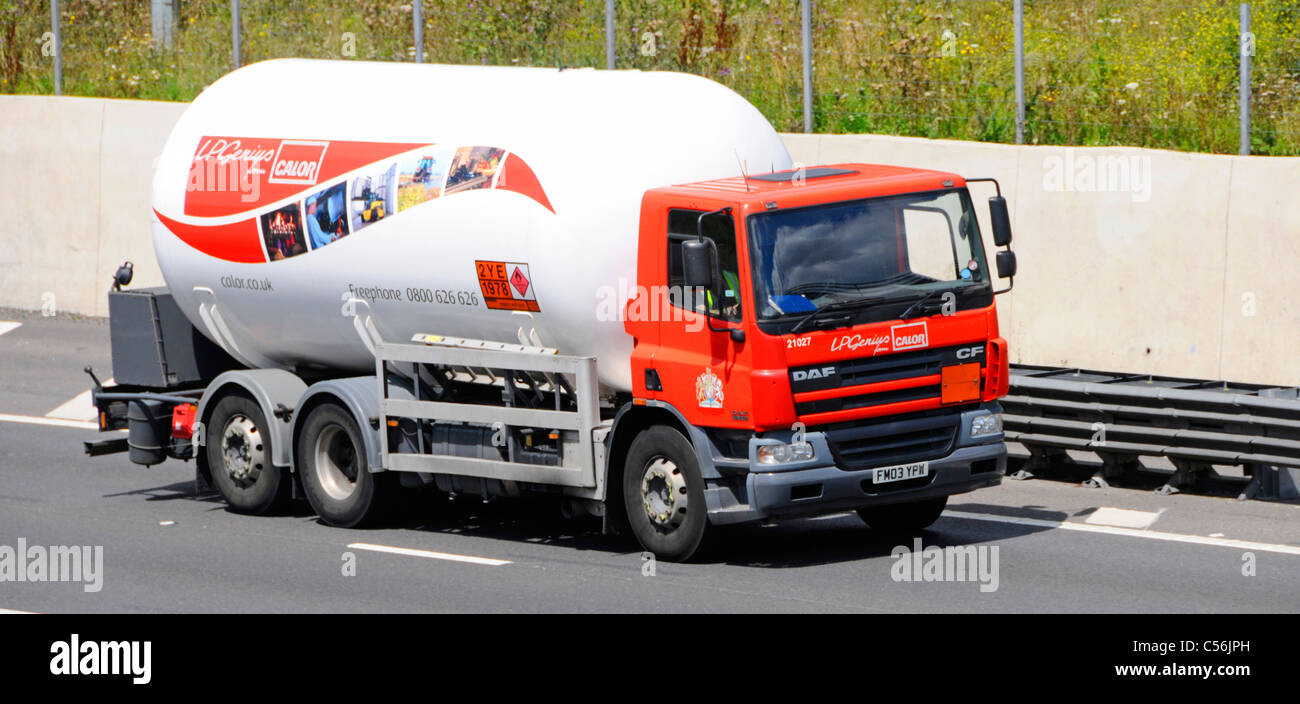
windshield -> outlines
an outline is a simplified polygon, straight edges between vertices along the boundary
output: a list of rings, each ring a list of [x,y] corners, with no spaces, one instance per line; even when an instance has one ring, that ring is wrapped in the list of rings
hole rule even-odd
[[[965,189],[893,196],[845,202],[753,215],[749,220],[750,255],[758,316],[761,320],[805,315],[828,305],[846,303],[857,299],[910,300],[932,292],[951,291],[959,297],[967,291],[991,291],[976,218]]]

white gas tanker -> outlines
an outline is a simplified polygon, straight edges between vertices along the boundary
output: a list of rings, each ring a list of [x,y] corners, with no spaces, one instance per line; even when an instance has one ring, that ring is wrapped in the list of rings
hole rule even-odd
[[[120,271],[110,297],[115,386],[94,389],[102,430],[128,429],[128,438],[86,444],[90,454],[127,451],[137,464],[195,458],[197,477],[239,511],[265,514],[303,495],[325,523],[348,526],[375,519],[394,492],[418,487],[491,496],[539,492],[562,496],[566,508],[601,515],[610,530],[629,529],[647,549],[666,559],[690,558],[712,525],[853,510],[878,529],[915,528],[936,520],[949,495],[999,483],[1006,461],[996,400],[1008,384],[1006,341],[998,336],[992,276],[966,181],[957,174],[866,164],[794,166],[778,135],[756,109],[730,90],[703,78],[669,73],[276,60],[239,69],[207,88],[184,113],[166,143],[153,182],[154,245],[168,288],[129,291],[130,267]],[[989,198],[994,244],[1011,242],[1005,200]],[[1000,251],[998,276],[1014,275],[1014,254]]]
[[[761,171],[786,170],[792,163],[778,135],[753,105],[717,83],[686,74],[278,60],[245,67],[215,82],[185,110],[161,153],[153,185],[155,247],[164,277],[177,302],[192,322],[249,367],[372,369],[374,358],[339,311],[343,293],[368,300],[380,335],[401,341],[420,331],[542,345],[598,358],[601,381],[619,390],[631,391],[628,357],[633,347],[619,316],[597,315],[597,308],[619,293],[635,289],[641,197],[651,187],[738,175],[744,164]],[[199,308],[214,305],[226,325],[209,328]]]

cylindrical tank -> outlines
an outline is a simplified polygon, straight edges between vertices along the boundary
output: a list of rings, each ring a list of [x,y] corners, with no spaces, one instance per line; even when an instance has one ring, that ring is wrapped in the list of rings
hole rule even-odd
[[[159,158],[153,186],[154,238],[159,265],[175,299],[195,326],[248,365],[373,371],[373,359],[343,308],[348,297],[365,300],[384,340],[405,341],[418,332],[558,347],[565,354],[596,355],[602,384],[629,390],[631,340],[617,314],[635,285],[641,197],[649,188],[791,167],[789,155],[772,127],[755,108],[729,89],[703,78],[678,73],[452,66],[342,61],[276,60],[250,65],[220,79],[198,96],[178,121]]]

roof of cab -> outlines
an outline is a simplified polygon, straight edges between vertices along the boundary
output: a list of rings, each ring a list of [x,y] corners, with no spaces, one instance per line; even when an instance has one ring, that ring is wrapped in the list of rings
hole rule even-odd
[[[677,185],[667,188],[675,194],[706,198],[718,198],[735,201],[753,200],[764,201],[777,196],[798,194],[829,199],[843,197],[864,197],[940,189],[964,185],[964,179],[955,173],[886,165],[853,163],[842,163],[805,168],[801,179],[794,170],[725,178]]]

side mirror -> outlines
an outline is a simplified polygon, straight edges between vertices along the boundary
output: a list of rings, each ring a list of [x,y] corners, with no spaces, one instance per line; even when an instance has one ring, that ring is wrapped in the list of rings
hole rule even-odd
[[[1010,278],[1015,276],[1017,269],[1017,264],[1015,252],[1010,251],[999,251],[996,256],[996,264],[1000,278]]]
[[[709,292],[714,302],[721,301],[721,277],[716,245],[711,238],[686,240],[682,244],[683,270],[684,286],[690,291],[704,290]]]
[[[1012,235],[1006,199],[999,194],[989,198],[990,219],[995,246],[1002,247],[1010,245],[1012,239]]]

